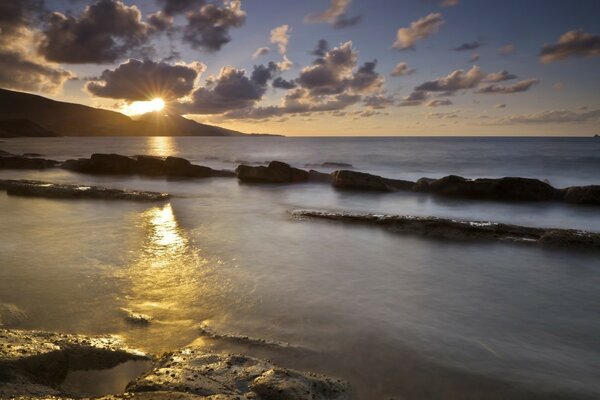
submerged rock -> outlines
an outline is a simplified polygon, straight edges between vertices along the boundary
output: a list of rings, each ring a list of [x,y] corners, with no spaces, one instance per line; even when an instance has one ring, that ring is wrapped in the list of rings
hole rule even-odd
[[[564,189],[563,200],[570,203],[581,204],[596,205],[600,205],[600,185],[592,185],[588,186],[581,186],[571,187]]]
[[[343,381],[311,373],[304,373],[275,366],[268,361],[240,355],[227,355],[205,354],[195,347],[188,347],[163,357],[152,371],[142,376],[128,386],[127,391],[137,393],[142,392],[167,391],[180,392],[206,396],[216,395],[235,396],[268,400],[269,399],[346,399],[347,384]]]
[[[149,315],[144,314],[135,312],[129,309],[121,308],[120,310],[124,315],[125,321],[131,324],[141,326],[145,326],[149,325],[152,319]]]
[[[451,175],[435,180],[431,181],[425,186],[425,191],[445,196],[475,199],[519,201],[541,201],[556,200],[560,198],[560,191],[547,183],[536,179],[513,177],[508,177],[496,179],[481,178],[472,180],[457,176]]]
[[[198,178],[232,176],[233,174],[229,171],[220,171],[207,167],[193,164],[189,161],[185,159],[177,157],[167,157],[165,158],[152,156],[140,155],[132,157],[116,154],[105,154],[97,153],[92,155],[89,159],[84,158],[68,160],[63,163],[62,167],[76,172],[94,174],[121,175],[135,175],[176,177],[189,178]]]
[[[8,327],[13,326],[23,321],[27,318],[27,314],[22,310],[14,304],[6,303],[0,303],[0,327]]]
[[[166,193],[115,189],[92,186],[61,184],[27,180],[0,180],[0,190],[6,190],[7,194],[14,195],[32,197],[82,199],[122,200],[143,201],[160,201],[168,199],[170,195]]]
[[[303,182],[308,181],[310,176],[307,171],[292,167],[288,164],[277,161],[272,161],[266,166],[256,166],[240,165],[236,168],[235,173],[239,180],[243,182],[262,183],[286,183]]]
[[[381,191],[386,192],[398,190],[410,190],[414,186],[414,182],[401,180],[390,179],[379,176],[361,172],[346,170],[339,170],[332,173],[332,185],[338,189],[351,190],[376,191]]]
[[[0,169],[44,169],[57,167],[60,163],[57,161],[34,157],[34,158],[23,155],[23,156],[16,155],[0,150]]]
[[[292,215],[299,218],[317,218],[352,223],[359,223],[380,226],[396,233],[405,233],[437,238],[468,241],[473,240],[495,240],[508,242],[537,244],[553,246],[576,247],[600,250],[600,233],[569,229],[537,228],[483,221],[460,221],[442,218],[375,214],[357,214],[337,212],[297,210],[292,211]]]
[[[6,330],[0,328],[0,398],[10,398],[20,396],[45,395],[59,395],[58,385],[63,381],[69,371],[80,370],[111,368],[126,361],[135,360],[149,360],[148,355],[125,346],[119,338],[111,336],[92,337],[34,331]]]

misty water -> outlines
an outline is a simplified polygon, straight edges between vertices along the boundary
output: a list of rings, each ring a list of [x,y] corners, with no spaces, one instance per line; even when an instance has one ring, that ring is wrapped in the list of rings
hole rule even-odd
[[[530,392],[592,398],[600,395],[600,262],[599,253],[503,243],[466,243],[394,234],[375,228],[318,221],[294,221],[287,211],[302,208],[421,215],[600,231],[600,213],[596,208],[552,203],[497,203],[435,198],[429,195],[401,192],[390,194],[341,192],[322,184],[270,185],[244,185],[231,178],[177,180],[85,175],[58,169],[42,171],[0,170],[0,179],[17,178],[169,192],[174,196],[169,202],[155,204],[123,202],[57,200],[14,197],[0,191],[0,302],[18,305],[28,316],[14,327],[92,334],[111,333],[122,335],[130,345],[158,354],[194,342],[210,351],[239,352],[268,358],[287,367],[317,371],[349,379],[356,398],[523,398]],[[470,177],[520,176],[546,179],[556,187],[600,183],[600,139],[364,138],[139,138],[82,138],[6,139],[0,148],[13,153],[36,152],[58,161],[103,152],[182,156],[202,165],[232,169],[240,162],[257,163],[279,159],[299,167],[326,162],[348,162],[358,170],[406,180],[455,174]],[[122,308],[149,315],[153,320],[147,327],[127,324]],[[280,347],[233,340],[238,334],[293,345]],[[201,336],[201,327],[224,335],[220,340]]]

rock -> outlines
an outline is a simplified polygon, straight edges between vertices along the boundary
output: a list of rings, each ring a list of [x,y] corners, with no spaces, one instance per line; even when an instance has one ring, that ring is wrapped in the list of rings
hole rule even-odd
[[[298,210],[292,212],[293,216],[303,219],[322,219],[352,223],[366,224],[380,226],[396,233],[404,233],[453,240],[490,240],[530,244],[536,244],[561,247],[576,247],[596,250],[600,250],[600,233],[583,231],[571,229],[560,229],[529,227],[482,221],[459,221],[445,218],[371,214],[357,214],[338,212]]]
[[[149,360],[146,354],[126,347],[118,338],[111,336],[92,337],[44,332],[0,329],[0,398],[33,395],[55,395],[59,394],[56,388],[64,379],[69,371],[80,370],[111,368],[126,361],[135,360]]]
[[[571,187],[564,189],[563,193],[563,200],[570,203],[579,204],[600,205],[600,185],[592,185],[588,186],[579,186]]]
[[[268,361],[240,355],[227,355],[205,354],[195,347],[188,347],[163,357],[154,369],[130,384],[126,390],[133,393],[163,391],[181,392],[205,396],[217,395],[226,396],[243,396],[265,400],[274,399],[339,399],[346,398],[347,383],[320,375],[300,372],[276,367]]]
[[[339,170],[332,173],[332,185],[338,189],[351,190],[376,191],[382,191],[386,192],[398,190],[409,190],[414,186],[414,182],[401,180],[390,179],[379,176],[361,172],[346,170]]]
[[[0,169],[42,169],[53,168],[59,165],[59,162],[53,160],[49,160],[40,158],[32,158],[14,155],[9,154],[11,153],[2,152],[0,155]]]
[[[323,173],[315,170],[310,169],[312,170],[309,170],[309,181],[314,182],[330,183],[332,179],[332,175],[327,173]]]
[[[417,192],[425,192],[429,191],[429,187],[431,183],[435,181],[435,179],[431,178],[424,177],[419,179],[418,179],[412,189],[413,190]]]
[[[124,200],[141,201],[162,201],[170,198],[169,194],[165,193],[125,190],[91,186],[59,184],[27,180],[0,180],[0,190],[6,190],[7,194],[14,195],[32,197],[55,198],[80,199]]]
[[[0,327],[8,327],[13,326],[23,321],[27,318],[27,314],[22,310],[14,304],[4,303],[0,303]]]
[[[474,199],[496,200],[519,201],[544,201],[555,200],[560,197],[560,191],[548,184],[536,179],[513,177],[508,177],[496,179],[483,178],[471,180],[457,176],[451,175],[432,181],[428,182],[428,185],[423,185],[426,191],[444,196]]]
[[[126,308],[119,309],[124,313],[125,321],[134,325],[142,326],[146,326],[150,324],[152,318],[146,314],[138,313]]]
[[[256,166],[240,165],[236,168],[235,173],[239,180],[243,182],[262,183],[287,183],[304,182],[309,180],[309,174],[307,171],[292,167],[288,164],[277,161],[272,161],[266,166]]]
[[[63,168],[83,173],[117,175],[133,175],[177,177],[188,178],[202,178],[215,176],[219,177],[232,176],[232,173],[228,171],[216,171],[208,167],[192,164],[188,160],[177,157],[168,157],[164,158],[152,156],[140,155],[131,157],[115,154],[94,154],[88,159],[67,160],[62,165]]]

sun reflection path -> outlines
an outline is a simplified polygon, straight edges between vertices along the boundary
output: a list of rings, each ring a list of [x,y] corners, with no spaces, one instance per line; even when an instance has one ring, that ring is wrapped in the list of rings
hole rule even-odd
[[[219,261],[205,258],[199,249],[192,245],[184,229],[179,226],[171,204],[150,208],[140,215],[140,226],[144,232],[142,247],[134,261],[120,272],[122,278],[127,284],[127,293],[123,306],[135,312],[149,315],[153,321],[146,330],[128,330],[123,333],[133,343],[143,343],[143,347],[162,350],[184,345],[197,337],[197,326],[202,323],[224,313],[226,298],[231,298],[231,283],[218,272]]]
[[[149,140],[148,147],[148,154],[157,156],[166,157],[171,155],[175,155],[178,153],[175,145],[173,137],[163,136],[152,136],[147,139]]]

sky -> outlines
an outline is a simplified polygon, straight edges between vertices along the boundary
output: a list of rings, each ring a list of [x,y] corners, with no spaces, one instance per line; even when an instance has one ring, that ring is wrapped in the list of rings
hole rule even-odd
[[[195,120],[245,132],[335,136],[442,135],[526,135],[589,136],[600,132],[600,0],[306,0],[302,1],[258,0],[0,0],[0,87],[43,95],[57,100],[74,102],[133,114],[166,106],[161,112],[179,114]]]

